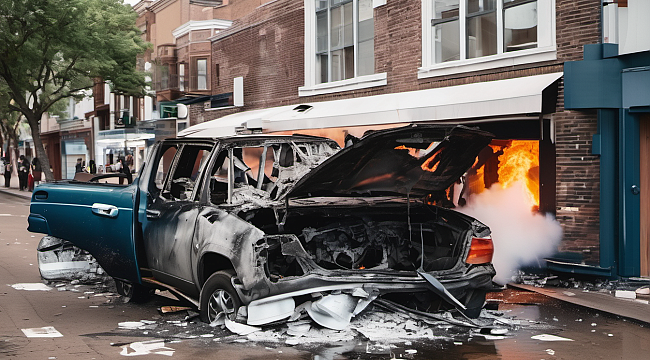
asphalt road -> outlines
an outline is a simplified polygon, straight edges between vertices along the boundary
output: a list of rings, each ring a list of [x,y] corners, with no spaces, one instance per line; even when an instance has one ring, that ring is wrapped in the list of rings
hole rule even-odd
[[[650,358],[650,330],[647,326],[554,300],[539,294],[510,290],[495,296],[494,304],[499,304],[495,320],[508,334],[496,336],[465,328],[450,326],[433,326],[428,338],[415,341],[390,342],[372,339],[357,332],[353,338],[337,336],[335,332],[323,332],[323,341],[307,341],[304,336],[291,346],[286,343],[286,326],[267,329],[255,338],[234,335],[226,330],[209,326],[191,318],[192,311],[160,315],[157,309],[165,305],[182,305],[166,297],[156,295],[150,302],[143,304],[124,303],[122,298],[116,295],[111,281],[88,284],[52,283],[48,291],[17,290],[11,284],[42,284],[38,269],[36,248],[41,235],[27,232],[28,201],[0,193],[0,358],[19,359],[114,359],[132,356],[148,359],[352,359],[644,359]],[[22,329],[39,329],[50,326],[60,333],[62,337],[27,337]],[[543,341],[547,335],[559,336],[566,341]],[[390,323],[386,314],[376,313],[381,319],[376,324]],[[374,320],[369,316],[356,320],[362,323]],[[427,324],[417,323],[416,331],[426,328]],[[126,322],[137,327],[125,328],[118,325]],[[404,327],[397,323],[395,333]]]

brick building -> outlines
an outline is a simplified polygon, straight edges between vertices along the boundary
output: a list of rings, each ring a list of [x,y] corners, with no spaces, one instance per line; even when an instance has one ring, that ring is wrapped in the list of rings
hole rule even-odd
[[[216,119],[222,124],[224,133],[237,126],[241,129],[270,132],[294,131],[329,135],[340,141],[345,134],[360,134],[367,129],[394,126],[410,122],[455,123],[481,127],[496,134],[493,149],[502,151],[520,142],[533,145],[538,164],[533,177],[537,177],[538,210],[555,215],[565,233],[556,257],[548,266],[557,270],[614,276],[650,275],[627,263],[639,260],[639,252],[628,253],[620,245],[630,241],[601,226],[601,222],[611,223],[613,214],[602,211],[601,192],[614,190],[601,188],[601,156],[593,147],[593,139],[600,127],[597,105],[565,108],[564,63],[583,60],[583,46],[602,42],[602,0],[318,0],[276,0],[264,4],[212,37],[211,94],[242,93],[244,98],[234,107],[207,101],[190,105],[190,123],[194,124]],[[619,247],[627,255],[617,256]]]

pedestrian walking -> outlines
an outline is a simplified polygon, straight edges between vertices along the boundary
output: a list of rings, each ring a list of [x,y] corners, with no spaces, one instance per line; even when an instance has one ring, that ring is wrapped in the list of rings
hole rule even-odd
[[[92,160],[89,160],[89,168],[88,170],[90,174],[96,174],[97,172],[97,168],[94,160],[90,159]]]
[[[32,173],[33,177],[34,187],[38,186],[38,184],[40,184],[42,177],[42,167],[40,161],[37,156],[32,161]]]
[[[75,173],[78,173],[83,172],[82,158],[78,158],[75,167]]]
[[[10,184],[12,169],[12,165],[10,160],[9,160],[5,157],[3,157],[0,162],[0,174],[4,175],[5,181],[5,187],[9,188]]]
[[[30,172],[30,164],[24,155],[20,155],[18,166],[19,189],[21,191],[28,189],[28,176]]]
[[[117,163],[116,170],[126,175],[127,183],[130,184],[132,183],[132,177],[131,172],[129,168],[126,164],[124,159],[120,158]],[[120,177],[119,183],[123,185],[123,178]]]

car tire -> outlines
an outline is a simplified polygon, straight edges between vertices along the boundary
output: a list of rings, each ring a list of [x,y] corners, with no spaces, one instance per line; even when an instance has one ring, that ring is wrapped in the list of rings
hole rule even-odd
[[[466,298],[468,299],[465,303],[466,308],[463,312],[467,317],[472,318],[478,318],[485,303],[487,291],[483,290],[476,289]]]
[[[235,274],[231,269],[226,271],[219,271],[212,274],[207,280],[203,286],[200,297],[200,317],[202,321],[210,323],[216,319],[219,313],[224,312],[230,320],[234,320],[241,303],[241,302],[232,284],[232,279]]]
[[[114,279],[116,286],[116,291],[124,297],[125,302],[143,303],[149,300],[151,296],[153,289],[148,288],[140,284],[135,284],[116,279]]]

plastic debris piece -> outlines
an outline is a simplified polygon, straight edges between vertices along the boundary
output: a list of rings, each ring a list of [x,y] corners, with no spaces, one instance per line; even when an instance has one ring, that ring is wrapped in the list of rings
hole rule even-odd
[[[541,335],[536,335],[531,337],[531,339],[543,341],[574,341],[574,340],[554,335],[548,334],[539,334]]]
[[[247,335],[257,331],[261,331],[261,328],[238,323],[231,320],[226,317],[224,318],[226,327],[232,332],[237,334],[240,335]]]
[[[551,349],[547,349],[545,350],[547,354],[552,356],[555,355],[555,351]]]
[[[169,356],[173,356],[175,350],[166,346],[164,340],[151,340],[153,341],[136,342],[123,346],[120,355],[127,356],[134,356],[155,354],[160,355]]]
[[[275,301],[262,303],[253,302],[247,307],[248,314],[247,325],[261,325],[288,318],[293,315],[296,307],[295,304],[295,300],[291,297]]]
[[[35,328],[21,329],[25,336],[29,338],[45,338],[62,337],[63,335],[52,326],[46,326],[48,327]]]
[[[636,293],[635,291],[623,290],[616,290],[615,293],[615,297],[619,298],[632,299],[636,299]]]
[[[48,291],[53,289],[42,283],[19,283],[11,285],[11,287],[17,290],[38,291]]]
[[[650,295],[650,287],[646,286],[639,288],[635,290],[635,293],[639,295]]]
[[[508,329],[504,328],[493,328],[490,330],[490,334],[493,335],[505,335],[508,333]]]

